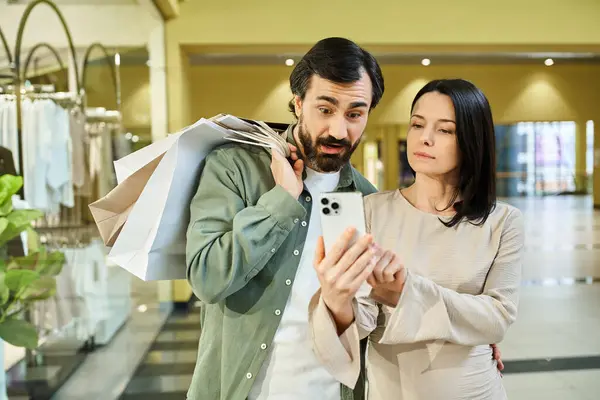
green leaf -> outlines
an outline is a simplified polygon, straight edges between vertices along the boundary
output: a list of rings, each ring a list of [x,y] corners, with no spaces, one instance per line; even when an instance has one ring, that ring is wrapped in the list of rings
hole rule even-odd
[[[59,275],[63,268],[65,262],[65,258],[64,253],[57,251],[48,254],[39,264],[39,267],[36,269],[39,274],[43,276],[55,276]]]
[[[38,344],[38,334],[35,327],[26,321],[14,318],[9,318],[0,324],[0,338],[13,345],[19,347],[23,347],[31,349],[35,349]]]
[[[15,210],[6,217],[9,223],[5,230],[0,235],[0,246],[2,246],[25,230],[31,227],[31,222],[43,216],[43,213],[37,210]]]
[[[10,214],[13,210],[13,205],[12,198],[10,198],[0,205],[0,217],[5,217]]]
[[[0,271],[0,306],[4,306],[8,301],[10,293],[9,289],[8,288],[5,283],[5,273],[4,271]]]
[[[25,270],[13,269],[7,271],[5,277],[5,282],[7,287],[12,291],[18,293],[25,289],[35,281],[39,279],[40,277],[39,273],[29,270]]]
[[[9,226],[9,222],[7,218],[1,217],[0,218],[0,237],[2,237],[4,232],[8,227]]]
[[[10,263],[7,270],[18,269],[37,270],[39,265],[41,256],[40,252],[31,252],[27,256],[17,257],[12,258]]]
[[[56,292],[56,282],[54,278],[49,276],[45,276],[31,283],[24,291],[20,297],[21,300],[26,301],[35,301],[44,300],[49,298],[53,296]]]
[[[23,184],[23,178],[19,176],[15,176],[7,174],[0,176],[0,204],[4,205],[8,201],[19,191]]]
[[[41,246],[41,242],[39,236],[39,235],[32,227],[28,227],[26,231],[27,233],[27,243],[26,245],[29,252],[35,252],[40,251]]]

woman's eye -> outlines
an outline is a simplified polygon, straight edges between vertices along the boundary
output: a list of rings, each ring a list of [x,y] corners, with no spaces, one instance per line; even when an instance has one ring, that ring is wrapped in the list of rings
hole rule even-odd
[[[324,114],[330,114],[330,110],[326,108],[319,108],[319,111]]]

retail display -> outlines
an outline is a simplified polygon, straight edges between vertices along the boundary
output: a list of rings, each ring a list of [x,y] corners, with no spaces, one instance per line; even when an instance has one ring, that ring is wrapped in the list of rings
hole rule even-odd
[[[87,50],[82,71],[71,35],[59,8],[52,1],[39,0],[28,3],[19,26],[13,57],[8,46],[4,46],[11,65],[11,73],[2,77],[0,84],[0,173],[20,174],[25,182],[19,201],[43,212],[44,216],[33,224],[41,243],[51,250],[59,251],[66,257],[63,269],[56,278],[56,295],[34,304],[25,317],[36,326],[40,337],[36,358],[30,351],[14,368],[31,367],[42,368],[40,353],[60,351],[63,359],[69,354],[73,355],[72,367],[81,362],[81,349],[94,350],[96,344],[107,344],[131,314],[130,276],[120,269],[107,264],[107,252],[95,226],[87,205],[110,191],[116,184],[113,166],[115,148],[125,152],[123,145],[115,143],[115,138],[123,135],[120,108],[120,86],[115,82],[116,111],[86,108],[85,74],[89,56]],[[21,63],[23,29],[32,9],[40,4],[46,4],[57,14],[65,30],[73,63],[69,66],[75,79],[69,80],[69,91],[59,92],[51,85],[30,85],[26,70]],[[57,381],[55,370],[46,381],[48,397],[65,381]],[[28,385],[16,381],[13,376],[10,384],[23,387]],[[91,47],[107,50],[100,44],[94,43]],[[39,387],[44,380],[38,377],[35,383]],[[54,51],[61,66],[60,51]],[[0,400],[2,396],[2,382],[0,382]],[[116,77],[118,68],[111,68]]]

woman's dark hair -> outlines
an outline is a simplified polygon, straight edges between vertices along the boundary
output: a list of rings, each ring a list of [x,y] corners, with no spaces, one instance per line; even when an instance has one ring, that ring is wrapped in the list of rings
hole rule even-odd
[[[462,79],[442,79],[431,81],[420,90],[413,101],[411,108],[411,113],[419,99],[426,93],[437,92],[448,96],[454,105],[456,122],[456,137],[460,155],[459,182],[457,190],[447,208],[454,207],[456,212],[452,219],[446,222],[442,221],[447,227],[453,227],[465,218],[474,225],[483,225],[496,205],[496,172],[495,149],[495,135],[494,124],[490,105],[486,97],[480,89],[470,82]],[[455,201],[460,194],[460,201]]]
[[[353,42],[344,38],[333,37],[321,40],[310,49],[296,65],[289,79],[291,91],[294,95],[304,99],[313,75],[317,75],[322,78],[337,83],[351,83],[360,80],[363,71],[367,73],[372,83],[372,98],[370,109],[374,109],[379,102],[384,92],[384,79],[379,65],[374,56]],[[289,102],[289,110],[295,115],[294,99]]]

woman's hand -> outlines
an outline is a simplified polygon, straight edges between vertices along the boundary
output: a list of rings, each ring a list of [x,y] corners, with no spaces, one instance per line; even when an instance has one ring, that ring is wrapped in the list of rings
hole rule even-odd
[[[393,307],[397,305],[404,287],[406,276],[406,272],[404,266],[400,261],[399,257],[394,253],[390,251],[384,251],[376,265],[372,273],[366,280],[372,288],[371,297],[382,304]]]
[[[373,240],[371,235],[362,236],[350,249],[348,246],[355,233],[355,229],[351,228],[346,231],[337,241],[326,256],[325,252],[323,238],[318,239],[314,263],[321,287],[321,297],[333,316],[338,328],[338,333],[342,333],[352,322],[354,317],[352,302],[358,290],[372,272],[379,260],[380,250],[372,245]]]

